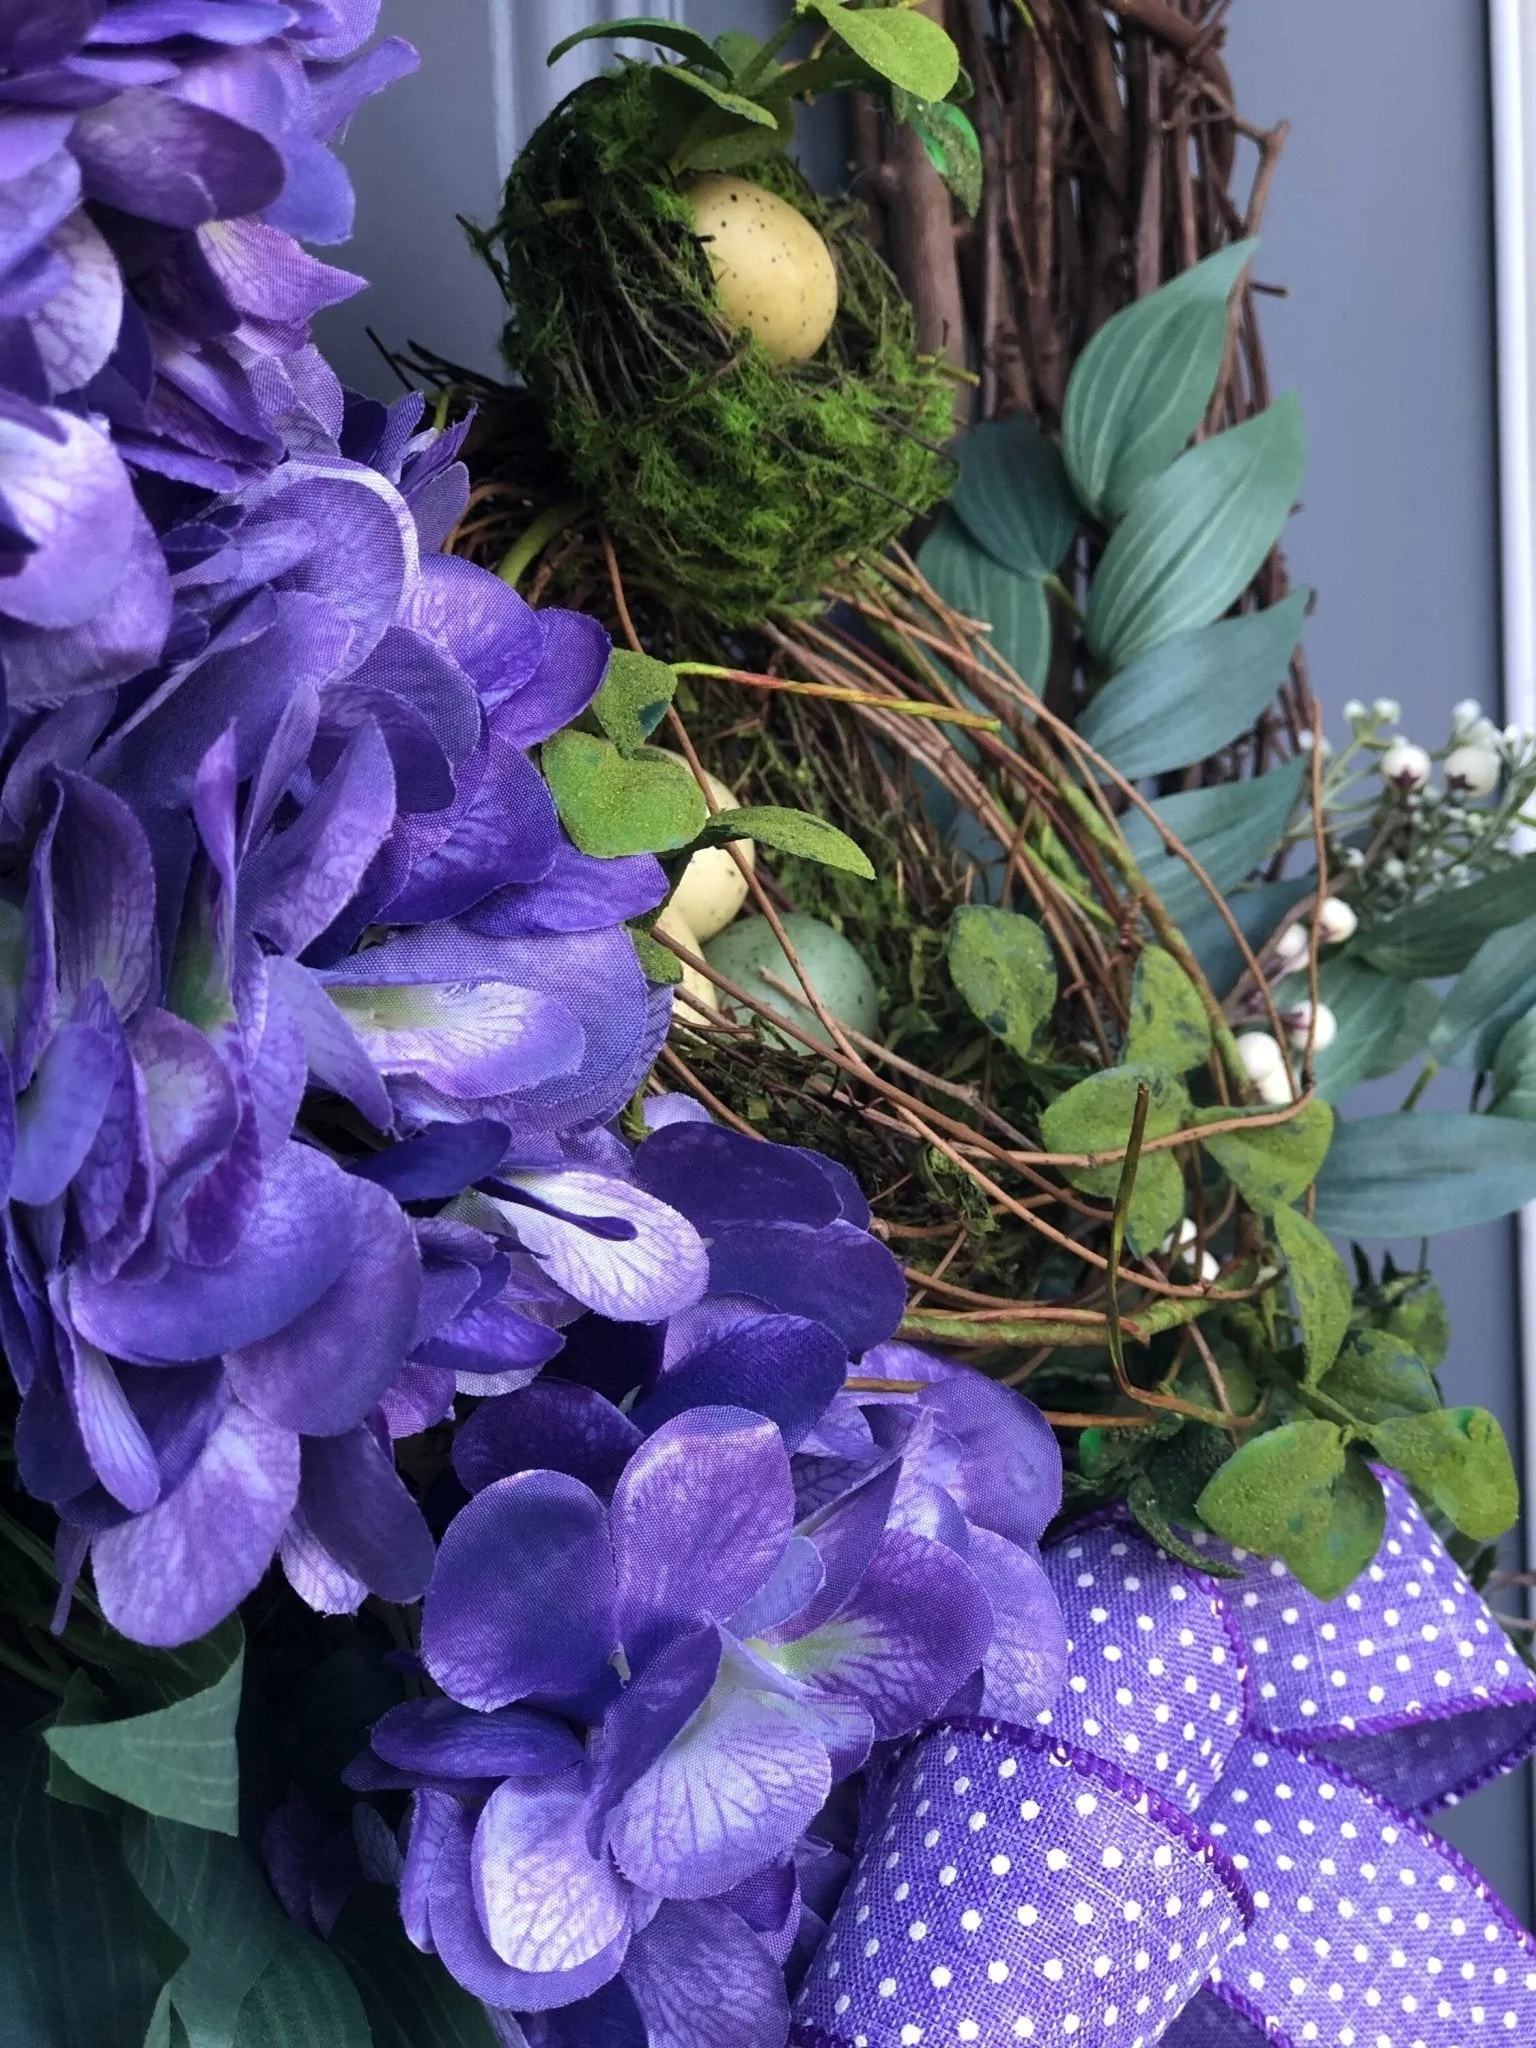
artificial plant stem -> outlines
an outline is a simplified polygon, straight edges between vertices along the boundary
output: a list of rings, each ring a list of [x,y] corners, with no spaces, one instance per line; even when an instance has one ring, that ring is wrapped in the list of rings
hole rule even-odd
[[[703,675],[759,689],[814,697],[856,705],[874,705],[894,713],[992,733],[1001,732],[1001,720],[986,714],[956,709],[926,701],[888,697],[880,693],[859,691],[835,685],[768,676],[702,662],[683,662],[672,664],[676,675]]]
[[[1427,1059],[1422,1069],[1415,1079],[1401,1107],[1401,1113],[1409,1113],[1414,1110],[1428,1086],[1439,1070],[1439,1062],[1433,1059]]]
[[[528,526],[498,564],[496,572],[500,579],[515,589],[523,576],[545,547],[576,520],[587,508],[585,499],[574,497],[562,501],[545,511]]]

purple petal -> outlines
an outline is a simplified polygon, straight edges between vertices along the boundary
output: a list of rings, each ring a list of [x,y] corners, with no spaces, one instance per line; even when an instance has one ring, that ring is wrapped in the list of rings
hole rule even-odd
[[[585,1962],[557,1972],[538,1974],[513,1969],[499,1957],[487,1938],[477,1906],[474,1881],[475,1819],[454,1802],[431,1870],[428,1906],[431,1939],[450,1974],[474,1995],[495,2006],[529,2013],[571,2003],[593,1993],[617,1973],[629,1943],[628,1922],[607,1947]]]
[[[149,1511],[95,1538],[91,1551],[96,1589],[108,1621],[130,1639],[160,1647],[175,1647],[207,1633],[256,1587],[269,1564],[299,1494],[299,1440],[232,1402],[182,1485]]]
[[[452,658],[423,635],[399,624],[390,626],[364,662],[350,676],[340,692],[328,692],[327,718],[334,719],[337,705],[354,695],[360,702],[393,704],[418,716],[434,736],[443,756],[455,771],[466,765],[480,742],[484,723],[481,702],[469,678]]]
[[[248,318],[281,323],[308,321],[314,314],[350,298],[365,287],[365,280],[310,257],[292,237],[257,220],[236,218],[206,224],[198,232],[199,244],[212,271],[233,305]]]
[[[891,1460],[858,1480],[802,1525],[802,1533],[813,1543],[822,1562],[825,1581],[812,1606],[796,1616],[794,1628],[783,1631],[784,1641],[816,1628],[836,1614],[858,1587],[883,1539],[901,1476],[900,1462]],[[780,1632],[769,1631],[776,1641]]]
[[[458,557],[435,555],[424,558],[419,579],[406,598],[400,620],[442,646],[472,680],[487,703],[493,703],[528,684],[537,671],[544,652],[546,615],[535,614],[525,600],[494,574]]]
[[[514,1307],[508,1299],[483,1301],[469,1308],[420,1343],[414,1355],[422,1364],[452,1372],[463,1391],[485,1395],[504,1395],[527,1385],[541,1367],[562,1350],[564,1340],[560,1333]]]
[[[789,2018],[783,1975],[762,1943],[736,1914],[717,1903],[668,1901],[631,1943],[623,1978],[644,2019],[649,2048],[782,2048]]]
[[[50,251],[65,264],[66,280],[30,318],[29,324],[52,394],[79,391],[107,364],[117,344],[124,297],[123,278],[110,246],[82,209],[61,223],[50,239]]]
[[[154,868],[149,844],[136,817],[123,802],[84,775],[65,773],[58,778],[65,794],[59,828],[53,843],[51,874],[56,918],[60,999],[71,1010],[91,983],[100,982],[121,1019],[129,1021],[149,998],[156,971]]]
[[[560,1473],[530,1472],[494,1483],[461,1510],[445,1533],[423,1612],[421,1646],[424,1662],[446,1694],[466,1705],[490,1711],[528,1697],[558,1698],[582,1694],[601,1679],[616,1643],[614,1569],[603,1506],[586,1486]]]
[[[993,1613],[974,1572],[947,1547],[900,1531],[887,1532],[858,1588],[838,1613],[812,1632],[768,1654],[791,1675],[826,1697],[856,1700],[870,1710],[880,1739],[898,1738],[932,1715],[982,1662],[993,1633]]]
[[[99,1129],[113,1091],[116,1069],[112,1043],[104,1034],[84,1024],[66,1024],[45,1045],[32,1080],[16,1105],[16,1145],[10,1196],[17,1201],[41,1206],[58,1198],[84,1162]]]
[[[252,494],[262,500],[257,524],[267,519],[304,522],[316,536],[314,548],[283,578],[284,588],[313,594],[346,619],[352,631],[347,667],[355,669],[380,642],[396,618],[403,591],[417,570],[419,556],[414,525],[400,495],[372,469],[338,462],[312,463],[290,460]]]
[[[370,719],[355,729],[334,769],[305,808],[298,821],[248,859],[242,879],[243,904],[248,921],[279,948],[294,954],[303,952],[342,912],[395,821],[395,783],[388,751],[376,724]]]
[[[353,1243],[345,1270],[312,1305],[271,1336],[225,1355],[231,1387],[257,1414],[308,1436],[333,1436],[352,1429],[374,1408],[407,1356],[414,1330],[420,1287],[420,1262],[410,1222],[387,1191],[354,1178]]]
[[[442,1201],[454,1197],[496,1170],[507,1153],[509,1139],[505,1127],[488,1120],[473,1120],[465,1123],[435,1125],[358,1163],[354,1172],[388,1189],[398,1202]]]
[[[70,144],[81,167],[88,196],[133,215],[175,227],[191,228],[220,217],[260,213],[282,190],[285,174],[282,156],[263,136],[216,112],[145,87],[129,87],[102,106],[85,110],[76,121]]]
[[[667,1631],[705,1619],[723,1622],[764,1585],[782,1557],[792,1529],[793,1493],[787,1454],[777,1431],[766,1419],[740,1409],[715,1408],[692,1411],[665,1424],[634,1454],[615,1490],[611,1511],[621,1634],[632,1665]]]
[[[499,729],[501,714],[492,714],[485,755],[474,789],[462,806],[455,804],[450,830],[433,849],[414,863],[410,879],[388,907],[391,923],[410,924],[457,916],[505,884],[537,882],[552,867],[559,843],[559,827],[550,792],[526,755],[504,738]]]
[[[585,614],[551,608],[538,614],[544,633],[543,655],[531,684],[510,698],[499,712],[503,737],[511,744],[524,747],[537,743],[571,722],[588,706],[603,681],[612,647],[607,634],[596,620]]]
[[[394,1119],[386,1087],[361,1041],[311,970],[283,955],[272,955],[266,963],[268,981],[276,1001],[286,1008],[301,1034],[305,1062],[315,1081],[351,1102],[377,1130],[388,1131]]]
[[[729,1619],[728,1627],[735,1636],[745,1639],[782,1625],[803,1612],[822,1589],[826,1574],[820,1551],[806,1537],[793,1535],[778,1565],[759,1591]]]
[[[410,1803],[406,1851],[401,1876],[399,1902],[402,1921],[409,1938],[418,1949],[428,1953],[436,1952],[429,1925],[429,1898],[433,1870],[461,1810],[459,1802],[444,1791],[425,1789],[415,1792]]]
[[[323,1615],[356,1614],[370,1592],[365,1583],[346,1572],[314,1534],[301,1512],[296,1510],[282,1534],[278,1558],[292,1590],[314,1611]]]
[[[711,1238],[734,1227],[789,1221],[816,1227],[836,1220],[841,1206],[832,1184],[808,1154],[695,1121],[673,1125],[649,1137],[636,1151],[634,1170],[637,1184],[679,1211]]]
[[[1050,1707],[1065,1682],[1067,1663],[1066,1631],[1055,1593],[1037,1557],[983,1528],[973,1528],[965,1559],[987,1595],[995,1620],[994,1634],[984,1660],[986,1683],[983,1711],[1017,1723],[1031,1721],[1043,1709]]]
[[[919,1398],[919,1406],[936,1414],[943,1429],[960,1446],[959,1501],[971,1522],[1027,1547],[1036,1543],[1061,1506],[1062,1469],[1059,1449],[1046,1418],[1029,1399],[973,1370],[960,1366],[933,1380]],[[886,1345],[862,1361],[872,1377],[904,1378],[913,1360],[912,1346]]]
[[[599,859],[583,854],[561,838],[548,871],[532,884],[512,884],[495,890],[466,911],[464,921],[470,930],[494,936],[593,931],[638,917],[663,902],[669,890],[666,875],[659,862],[650,854]]]
[[[586,1840],[593,1854],[601,1852],[607,1814],[655,1763],[703,1704],[720,1673],[723,1647],[719,1631],[708,1626],[677,1638],[665,1647],[628,1686],[604,1719],[596,1771],[587,1807]]]
[[[582,1033],[568,1010],[558,1001],[508,982],[487,979],[434,983],[388,981],[390,944],[386,942],[359,955],[359,967],[381,978],[360,986],[356,978],[327,977],[327,992],[381,1074],[410,1076],[454,1100],[479,1101],[529,1087],[577,1067],[582,1053]]]
[[[411,1699],[388,1711],[375,1725],[369,1738],[376,1755],[402,1769],[428,1776],[466,1778],[541,1778],[564,1772],[583,1761],[582,1744],[562,1723],[523,1708],[511,1707],[492,1713],[477,1713],[446,1699]]]
[[[542,1376],[521,1391],[485,1402],[457,1429],[452,1453],[455,1470],[468,1491],[479,1492],[495,1481],[521,1471],[543,1469],[564,1472],[588,1485],[600,1498],[610,1496],[630,1457],[642,1442],[640,1431],[613,1403],[591,1388]]]
[[[164,1010],[149,1011],[134,1024],[129,1044],[143,1084],[148,1134],[157,1182],[167,1207],[176,1205],[187,1190],[230,1145],[240,1124],[240,1104],[228,1071],[207,1038],[194,1026]]]
[[[131,1358],[193,1361],[253,1343],[282,1328],[318,1300],[338,1276],[352,1252],[356,1183],[315,1150],[290,1143],[271,1161],[261,1188],[259,1203],[233,1256],[222,1267],[199,1269],[176,1264],[159,1279],[137,1284],[124,1281],[98,1282],[77,1271],[71,1278],[71,1312],[79,1328],[106,1352]]]
[[[35,549],[0,586],[0,605],[8,616],[32,627],[67,628],[83,626],[108,604],[126,575],[140,520],[128,473],[108,438],[91,424],[68,413],[50,411],[42,416],[52,431],[46,432],[9,420],[0,421],[0,486],[12,513]]]
[[[823,1325],[791,1316],[759,1315],[739,1322],[726,1335],[696,1351],[665,1373],[657,1386],[630,1411],[636,1427],[647,1433],[686,1409],[719,1405],[747,1408],[766,1416],[777,1425],[789,1450],[794,1450],[842,1389],[849,1359],[841,1341]]]
[[[400,1604],[421,1598],[432,1575],[434,1548],[421,1512],[396,1473],[391,1458],[366,1425],[342,1435],[303,1438],[300,1504],[307,1525],[340,1566],[381,1598]]]
[[[710,1292],[750,1295],[781,1311],[825,1323],[855,1357],[892,1335],[905,1309],[905,1286],[899,1264],[882,1243],[846,1222],[836,1221],[818,1229],[794,1223],[763,1224],[722,1232],[710,1247]]]
[[[796,1720],[794,1702],[754,1684],[755,1673],[739,1652],[729,1654],[709,1698],[648,1772],[628,1792],[612,1819],[610,1842],[615,1861],[636,1884],[668,1898],[702,1898],[725,1891],[789,1849],[822,1805],[832,1785],[828,1754],[819,1734]]]
[[[102,1352],[60,1322],[58,1330],[60,1364],[85,1450],[98,1480],[115,1499],[134,1513],[151,1508],[161,1493],[161,1476],[154,1450],[119,1381],[111,1363]]]
[[[543,1783],[507,1782],[490,1795],[475,1829],[472,1871],[478,1913],[497,1954],[513,1968],[541,1975],[561,1976],[607,1950],[630,1927],[629,1888],[605,1858],[588,1850],[584,1833],[585,1794],[579,1770]]]
[[[710,1259],[697,1232],[683,1217],[634,1187],[588,1171],[512,1174],[509,1183],[563,1214],[553,1215],[506,1201],[496,1205],[520,1243],[536,1255],[549,1275],[576,1300],[617,1322],[659,1321],[701,1297],[707,1285]],[[566,1217],[622,1222],[633,1232],[625,1238],[601,1236]]]

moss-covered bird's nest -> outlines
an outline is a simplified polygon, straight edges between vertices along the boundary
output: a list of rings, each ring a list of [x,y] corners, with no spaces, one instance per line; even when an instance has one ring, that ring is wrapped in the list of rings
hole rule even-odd
[[[552,439],[632,567],[666,599],[701,604],[724,626],[745,625],[816,596],[842,558],[882,549],[946,492],[953,473],[940,448],[952,431],[954,381],[943,366],[918,354],[912,315],[896,281],[860,233],[858,208],[826,204],[783,158],[750,173],[801,211],[827,240],[839,278],[839,312],[828,340],[811,360],[782,366],[722,317],[705,248],[694,231],[687,198],[653,146],[649,66],[626,65],[577,88],[537,131],[512,171],[500,220],[478,240],[514,310],[504,341],[507,358],[541,407]]]

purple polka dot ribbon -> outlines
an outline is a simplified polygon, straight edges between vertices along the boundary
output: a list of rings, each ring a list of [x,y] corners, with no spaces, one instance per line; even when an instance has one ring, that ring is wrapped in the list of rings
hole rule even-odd
[[[1082,1523],[1045,1554],[1070,1637],[1068,1679],[1058,1701],[1030,1727],[960,1716],[924,1730],[871,1798],[853,1875],[797,2000],[794,2039],[800,2048],[1012,2048],[1259,2048],[1469,2048],[1536,2044],[1536,1944],[1483,1882],[1423,1821],[1536,1750],[1535,1679],[1399,1482],[1386,1473],[1387,1527],[1376,1561],[1342,1599],[1320,1602],[1276,1563],[1207,1542],[1212,1556],[1244,1568],[1243,1579],[1216,1581],[1165,1556],[1118,1516]]]

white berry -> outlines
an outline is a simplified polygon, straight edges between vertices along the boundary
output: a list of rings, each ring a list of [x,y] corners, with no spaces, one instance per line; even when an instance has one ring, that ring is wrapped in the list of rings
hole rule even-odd
[[[1497,787],[1501,773],[1500,757],[1490,748],[1481,745],[1465,744],[1454,748],[1444,761],[1443,772],[1446,788],[1461,795],[1475,798],[1485,796]]]
[[[1327,944],[1341,944],[1353,937],[1358,927],[1358,915],[1350,904],[1337,896],[1328,896],[1318,907],[1315,919],[1322,941]]]
[[[1313,1006],[1309,1000],[1301,1000],[1284,1015],[1288,1036],[1295,1049],[1302,1050],[1310,1040],[1314,1051],[1325,1051],[1337,1037],[1337,1019],[1327,1003],[1318,1002],[1314,1016]]]
[[[1271,1034],[1260,1030],[1241,1034],[1236,1042],[1242,1064],[1250,1079],[1261,1086],[1268,1076],[1285,1073],[1285,1061],[1280,1045]]]
[[[1421,789],[1428,781],[1431,767],[1430,758],[1424,748],[1408,741],[1399,740],[1393,743],[1382,756],[1380,770],[1383,780],[1404,793]]]

